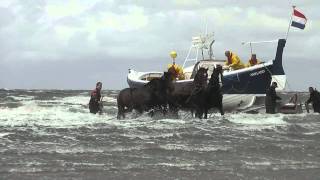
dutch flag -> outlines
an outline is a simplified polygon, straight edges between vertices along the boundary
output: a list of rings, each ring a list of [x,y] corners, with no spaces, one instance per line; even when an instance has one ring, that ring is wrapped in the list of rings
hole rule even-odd
[[[292,20],[291,26],[296,27],[302,29],[306,28],[305,27],[306,21],[307,23],[307,18],[302,13],[295,9],[294,10]]]

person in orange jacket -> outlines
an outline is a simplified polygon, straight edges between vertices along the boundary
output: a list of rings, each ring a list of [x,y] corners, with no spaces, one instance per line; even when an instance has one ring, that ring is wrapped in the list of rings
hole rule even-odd
[[[249,67],[262,63],[256,58],[256,54],[252,54],[251,58],[249,60],[247,65],[245,66]]]
[[[169,72],[173,73],[176,79],[181,80],[185,79],[185,78],[182,67],[174,63],[176,62],[174,60],[172,64],[168,64],[168,72]]]
[[[100,114],[102,111],[102,99],[103,97],[101,95],[102,84],[101,82],[97,82],[96,84],[96,88],[91,92],[91,97],[89,103],[89,107],[90,113],[91,113],[95,114],[99,112]]]
[[[224,70],[225,69],[233,68],[231,69],[236,70],[244,68],[245,66],[241,61],[239,57],[235,54],[230,51],[225,51],[225,56],[227,57],[227,61],[226,59]]]

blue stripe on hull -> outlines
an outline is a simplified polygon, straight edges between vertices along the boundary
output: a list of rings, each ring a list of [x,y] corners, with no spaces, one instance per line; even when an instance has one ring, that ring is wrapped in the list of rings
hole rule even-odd
[[[251,71],[248,71],[240,73],[224,76],[223,81],[223,85],[222,89],[224,94],[264,94],[266,93],[266,89],[270,86],[272,77],[267,68],[263,67],[264,68],[255,69]],[[270,68],[271,66],[267,67]]]

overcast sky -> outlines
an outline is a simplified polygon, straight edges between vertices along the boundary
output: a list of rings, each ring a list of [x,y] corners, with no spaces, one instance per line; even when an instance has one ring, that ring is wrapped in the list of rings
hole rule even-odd
[[[287,44],[284,53],[284,66],[288,78],[290,90],[304,90],[309,86],[320,87],[319,71],[320,65],[320,0],[257,0],[253,1],[225,0],[214,1],[210,0],[126,0],[0,0],[0,88],[40,89],[92,89],[97,81],[103,81],[105,89],[119,89],[127,87],[126,78],[129,67],[141,71],[155,70],[163,71],[170,61],[169,52],[174,49],[178,52],[177,63],[183,62],[191,43],[191,37],[205,32],[205,26],[207,21],[209,31],[215,33],[216,42],[214,46],[215,58],[224,59],[224,51],[228,49],[238,54],[245,63],[250,55],[250,48],[240,44],[244,41],[270,40],[285,37],[288,26],[293,4],[304,13],[308,20],[305,30],[291,28]],[[260,59],[265,61],[275,58],[275,47],[269,44],[254,46],[254,51]]]

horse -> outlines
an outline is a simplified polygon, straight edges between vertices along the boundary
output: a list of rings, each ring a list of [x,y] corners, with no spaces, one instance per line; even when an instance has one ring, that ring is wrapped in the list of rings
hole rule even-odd
[[[168,72],[164,72],[163,76],[161,78],[157,78],[152,80],[142,87],[140,88],[126,88],[120,91],[117,98],[118,113],[117,118],[125,118],[125,112],[131,112],[133,109],[137,111],[141,114],[144,111],[148,111],[154,108],[166,109],[165,108],[168,102],[168,96],[173,90],[172,78],[172,74]],[[162,111],[165,112],[165,110]]]
[[[191,93],[186,101],[186,104],[189,104],[191,107],[191,111],[195,110],[195,116],[199,118],[202,118],[206,105],[206,98],[205,100],[207,84],[208,74],[208,68],[205,68],[201,67],[197,72],[194,79],[192,88]]]
[[[204,111],[204,118],[207,118],[207,114],[209,109],[214,107],[219,109],[221,115],[224,115],[223,105],[222,101],[223,99],[223,95],[221,91],[220,80],[220,78],[223,79],[223,70],[221,65],[217,65],[214,69],[211,75],[208,85],[206,89],[206,96],[205,94],[206,103]]]
[[[192,104],[193,108],[196,112],[195,116],[201,119],[203,116],[206,120],[207,118],[208,110],[209,110],[214,107],[218,108],[220,112],[221,116],[222,115],[224,114],[222,101],[223,97],[221,90],[220,83],[219,79],[223,77],[222,70],[222,66],[218,65],[217,66],[217,67],[213,69],[208,85],[206,82],[207,82],[207,75],[203,74],[208,69],[203,69],[197,72],[194,79],[194,87],[190,96],[187,100]]]
[[[161,78],[157,78],[153,79],[148,83],[147,82],[146,86],[151,88],[155,96],[154,100],[155,108],[157,108],[163,111],[163,114],[165,114],[167,110],[167,106],[172,93],[174,90],[173,79],[174,81],[175,75],[169,71],[168,72],[164,72],[163,76]]]

